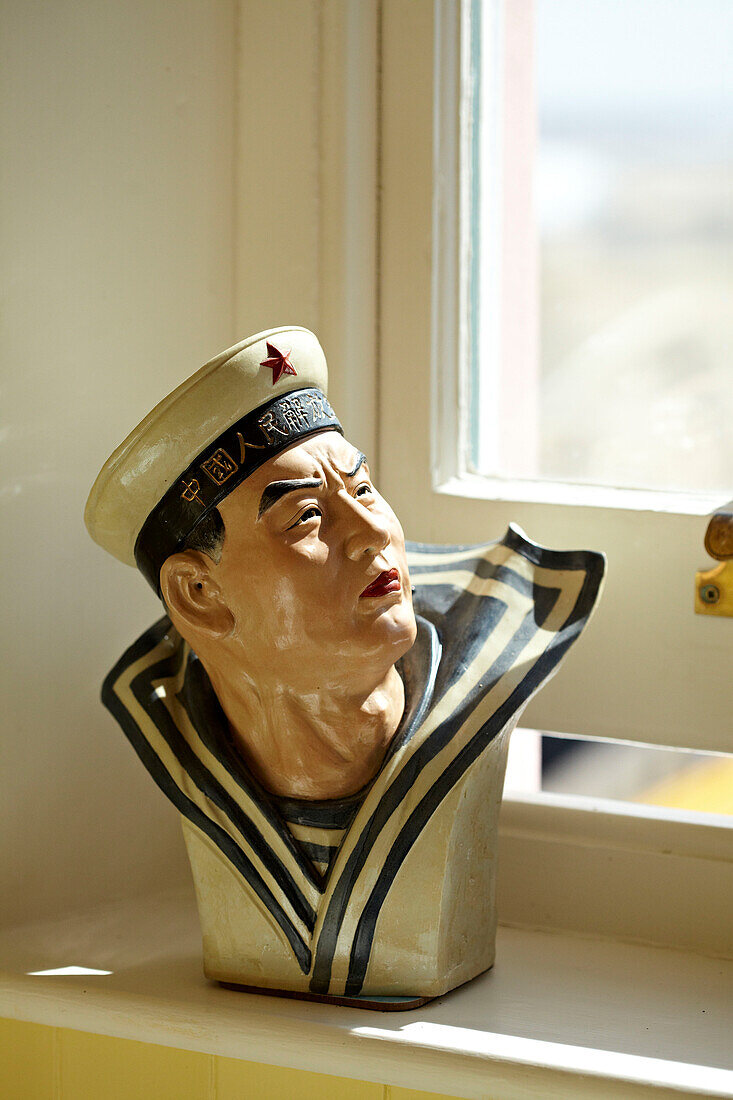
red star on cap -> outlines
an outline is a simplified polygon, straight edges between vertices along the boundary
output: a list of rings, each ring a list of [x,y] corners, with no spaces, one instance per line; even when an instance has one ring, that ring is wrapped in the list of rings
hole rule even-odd
[[[268,341],[266,344],[268,358],[260,363],[260,365],[270,367],[273,371],[272,383],[276,384],[283,374],[297,375],[297,373],[289,360],[290,351],[284,354]]]

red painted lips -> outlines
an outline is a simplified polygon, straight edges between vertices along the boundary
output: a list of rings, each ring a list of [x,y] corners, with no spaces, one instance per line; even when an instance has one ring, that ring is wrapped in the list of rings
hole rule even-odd
[[[397,592],[401,589],[399,572],[396,568],[392,568],[384,571],[362,592],[360,598],[367,597],[378,597]]]

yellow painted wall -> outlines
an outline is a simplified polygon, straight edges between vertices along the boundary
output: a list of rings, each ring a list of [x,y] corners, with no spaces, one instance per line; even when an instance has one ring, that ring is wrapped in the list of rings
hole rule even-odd
[[[442,1100],[437,1094],[260,1064],[72,1030],[4,1019],[0,1021],[0,1100],[246,1100],[250,1097],[264,1100]]]

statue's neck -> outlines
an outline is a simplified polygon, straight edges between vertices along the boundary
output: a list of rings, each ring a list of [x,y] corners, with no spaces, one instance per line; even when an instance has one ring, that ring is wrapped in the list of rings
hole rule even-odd
[[[279,796],[316,800],[341,798],[357,792],[375,776],[401,720],[405,705],[404,686],[397,669],[393,666],[376,682],[358,691],[335,692],[331,689],[306,695],[294,693],[281,685],[253,684],[246,678],[218,677],[214,669],[208,670],[215,691],[230,725],[234,742],[245,761],[266,789]]]

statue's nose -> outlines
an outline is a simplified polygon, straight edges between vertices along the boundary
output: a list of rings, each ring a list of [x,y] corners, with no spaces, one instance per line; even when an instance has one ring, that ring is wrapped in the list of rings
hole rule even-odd
[[[347,556],[355,562],[367,554],[376,555],[388,545],[390,541],[389,530],[385,520],[381,516],[359,504],[355,501],[351,507],[350,524],[350,530],[345,541],[345,551]]]

